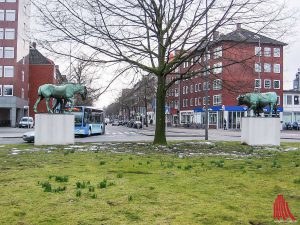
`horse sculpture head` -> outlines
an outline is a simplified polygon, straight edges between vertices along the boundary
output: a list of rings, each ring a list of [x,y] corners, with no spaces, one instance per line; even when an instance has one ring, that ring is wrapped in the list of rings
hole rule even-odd
[[[87,90],[86,86],[78,85],[78,92],[81,96],[84,101],[87,97]]]
[[[246,95],[239,95],[236,100],[237,100],[237,104],[238,106],[243,104],[245,96]]]

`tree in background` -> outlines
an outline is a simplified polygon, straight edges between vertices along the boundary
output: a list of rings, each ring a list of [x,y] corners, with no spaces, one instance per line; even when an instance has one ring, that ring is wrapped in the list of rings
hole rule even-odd
[[[93,62],[103,63],[107,66],[114,65],[119,69],[124,67],[123,71],[137,71],[143,75],[152,74],[157,77],[156,112],[156,124],[154,144],[166,144],[165,125],[165,100],[166,92],[171,85],[178,80],[188,78],[197,74],[189,71],[168,83],[166,81],[167,76],[171,74],[184,62],[192,58],[196,52],[201,56],[205,54],[206,48],[212,38],[213,33],[218,30],[227,30],[237,23],[247,24],[250,28],[258,32],[275,31],[277,37],[282,36],[280,30],[276,25],[285,20],[284,7],[273,0],[152,0],[148,1],[138,0],[88,0],[84,1],[72,0],[31,0],[39,11],[43,32],[47,32],[46,40],[40,39],[40,44],[45,48],[57,54],[69,55],[63,44],[70,41],[74,42],[74,47],[80,48],[84,47],[86,52],[95,52]],[[170,60],[170,55],[176,50],[175,56]]]

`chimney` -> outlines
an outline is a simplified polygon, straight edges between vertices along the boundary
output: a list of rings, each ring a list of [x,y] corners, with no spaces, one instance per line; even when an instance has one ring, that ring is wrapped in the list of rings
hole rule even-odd
[[[35,50],[36,48],[36,42],[33,42],[32,45]]]
[[[218,40],[220,35],[221,34],[217,31],[214,31],[213,34],[213,40]]]
[[[241,30],[241,26],[242,24],[241,23],[237,23],[236,26],[236,30]]]

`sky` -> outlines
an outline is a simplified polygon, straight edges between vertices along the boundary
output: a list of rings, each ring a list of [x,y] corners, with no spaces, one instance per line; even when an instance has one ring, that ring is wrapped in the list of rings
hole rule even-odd
[[[293,80],[299,68],[300,69],[300,16],[295,14],[296,18],[295,26],[291,27],[292,31],[291,34],[287,34],[283,35],[282,42],[289,44],[284,47],[283,54],[284,59],[283,68],[283,74],[284,84],[283,82],[284,89],[291,89],[293,85]],[[106,106],[114,101],[122,87],[125,88],[130,86],[123,78],[123,81],[113,86],[115,90],[109,91],[100,97],[96,105],[101,107]],[[300,12],[300,0],[286,0],[287,7],[291,9]],[[283,2],[283,0],[279,0],[279,2]]]
[[[284,35],[280,41],[289,44],[284,47],[283,55],[284,59],[283,68],[283,77],[284,81],[283,85],[284,89],[291,89],[293,84],[293,80],[295,77],[295,75],[300,67],[300,13],[297,15],[293,15],[297,18],[294,26],[292,26],[290,30],[293,31]],[[132,80],[132,77],[126,79],[124,77],[117,80],[111,87],[110,89],[101,96],[96,103],[95,106],[103,108],[113,102],[118,96],[123,88],[128,88],[132,87],[132,84],[138,80]],[[292,10],[300,12],[300,0],[285,0],[288,7]],[[108,78],[110,76],[109,72],[105,74]],[[284,0],[277,0],[283,4]],[[106,83],[104,80],[102,86]]]
[[[295,77],[295,75],[300,67],[300,19],[298,14],[296,23],[294,27],[292,29],[295,31],[291,34],[286,36],[286,40],[282,41],[288,44],[284,49],[284,67],[283,71],[284,85],[284,89],[291,89],[293,84],[293,80]],[[300,12],[300,0],[288,0],[286,1],[288,5],[288,6],[297,11]]]

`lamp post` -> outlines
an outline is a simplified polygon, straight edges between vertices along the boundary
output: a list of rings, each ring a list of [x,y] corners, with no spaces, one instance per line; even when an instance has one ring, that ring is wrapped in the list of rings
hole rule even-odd
[[[259,86],[257,90],[258,90],[258,93],[262,92],[261,91],[261,69],[262,71],[261,62],[261,56],[262,52],[261,49],[261,45],[260,36],[258,35],[254,35],[254,38],[257,39],[258,39],[258,44],[259,50],[258,55],[259,59],[258,60],[259,68],[258,72]]]
[[[205,114],[205,140],[208,140],[208,113],[208,81],[208,56],[207,58],[208,50],[208,36],[207,38],[208,32],[208,12],[207,10],[205,18],[206,24],[206,37],[207,41],[205,49],[205,86],[206,84],[205,91],[205,107],[206,105]],[[208,0],[206,0],[206,10],[208,6]]]

